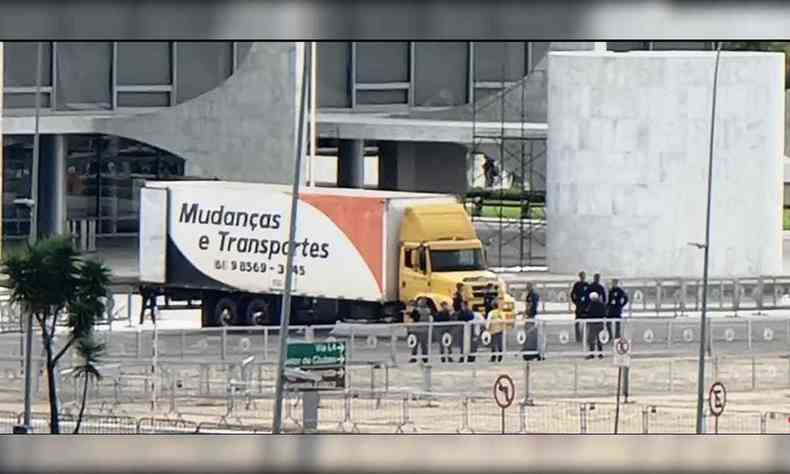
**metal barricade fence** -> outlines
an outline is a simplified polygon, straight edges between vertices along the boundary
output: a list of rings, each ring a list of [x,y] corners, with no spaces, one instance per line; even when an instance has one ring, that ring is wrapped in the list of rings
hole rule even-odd
[[[620,408],[619,417],[615,414],[617,408],[615,403],[588,402],[580,404],[580,426],[584,433],[614,433],[615,418],[617,417],[618,433],[627,434],[636,434],[644,432],[643,407],[633,404],[621,403]]]
[[[761,432],[771,434],[790,434],[790,412],[769,411],[762,415],[761,424]]]
[[[342,396],[322,398],[319,410],[319,432],[371,433],[501,433],[502,410],[487,398],[440,394],[431,398],[396,394],[369,394],[347,391]],[[609,402],[586,402],[557,400],[530,404],[515,403],[505,411],[505,433],[539,433],[572,434],[614,433],[616,404]],[[269,433],[272,421],[255,416],[219,417],[217,421],[198,420],[153,416],[137,418],[129,416],[85,414],[80,425],[79,434],[176,434]],[[690,407],[622,403],[619,408],[618,433],[671,434],[695,433],[696,411]],[[790,413],[778,412],[739,411],[729,409],[718,420],[718,433],[790,433]],[[298,400],[292,393],[287,400],[284,420],[286,432],[304,432]],[[7,433],[22,421],[22,414],[0,412],[0,430]],[[35,413],[32,418],[33,433],[48,433],[50,429],[48,414]],[[77,422],[77,416],[63,413],[59,418],[61,433],[73,433]],[[716,419],[705,413],[704,433],[715,433]]]
[[[502,433],[502,409],[497,406],[490,398],[467,397],[468,417],[468,423],[470,430],[474,433]],[[522,414],[519,409],[517,403],[515,403],[505,410],[505,433],[517,433],[521,430],[523,425],[521,418]]]
[[[85,414],[82,419],[79,429],[79,434],[137,434],[137,419],[125,416],[117,416],[95,415]],[[61,415],[60,428],[62,433],[73,433],[77,425],[78,417],[74,415]]]
[[[580,433],[582,424],[582,411],[578,402],[551,401],[541,401],[526,405],[521,405],[519,409],[523,411],[523,418],[524,426],[521,432],[540,434],[541,433]]]
[[[506,323],[502,337],[502,354],[508,357],[575,357],[589,354],[590,342],[596,338],[593,332],[598,334],[604,354],[611,354],[613,340],[619,332],[631,340],[631,353],[635,355],[693,355],[697,353],[699,342],[699,323],[697,319],[640,317],[632,318],[592,320],[517,320]],[[291,328],[288,341],[345,342],[347,359],[351,361],[394,365],[407,364],[412,360],[439,363],[446,355],[456,359],[461,356],[480,355],[490,357],[499,336],[484,324],[455,322],[441,323],[422,322],[414,324],[344,324]],[[280,339],[276,330],[267,328],[212,328],[193,330],[158,330],[159,359],[166,360],[234,361],[254,355],[256,361],[275,361]],[[783,353],[790,342],[790,317],[748,317],[709,318],[709,354]],[[113,360],[150,358],[152,353],[152,331],[147,329],[135,332],[113,332],[108,338],[106,358]],[[580,339],[576,338],[576,325],[580,328]]]
[[[18,414],[8,411],[0,411],[0,433],[11,433],[13,430],[13,426],[17,425],[18,419]]]
[[[195,422],[182,419],[161,418],[153,417],[141,418],[138,422],[136,428],[138,434],[174,434],[197,433],[197,425]]]
[[[249,425],[241,423],[234,424],[225,422],[202,422],[197,425],[196,433],[201,434],[227,434],[260,433],[271,433],[271,426],[255,425]]]
[[[709,279],[708,305],[710,311],[758,311],[774,309],[790,309],[790,276],[763,276],[761,277],[717,278]],[[620,279],[620,285],[629,295],[630,303],[625,309],[624,314],[649,313],[678,315],[701,310],[702,280],[698,279],[668,277],[647,279],[641,278],[628,278]],[[575,280],[546,280],[534,279],[530,281],[541,296],[540,313],[545,314],[569,313],[574,310],[569,296]],[[524,301],[526,280],[521,277],[505,276],[510,291],[518,301]]]

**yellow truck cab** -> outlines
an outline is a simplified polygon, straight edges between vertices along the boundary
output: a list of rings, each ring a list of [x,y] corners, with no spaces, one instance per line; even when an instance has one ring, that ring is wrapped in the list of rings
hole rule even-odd
[[[457,283],[463,283],[466,297],[473,311],[482,312],[484,299],[489,284],[493,284],[492,292],[496,292],[501,308],[507,319],[514,319],[514,300],[507,292],[506,283],[487,268],[482,244],[466,211],[461,204],[424,204],[406,208],[401,224],[400,237],[399,296],[403,303],[421,297],[427,297],[436,309],[443,302],[451,303]]]

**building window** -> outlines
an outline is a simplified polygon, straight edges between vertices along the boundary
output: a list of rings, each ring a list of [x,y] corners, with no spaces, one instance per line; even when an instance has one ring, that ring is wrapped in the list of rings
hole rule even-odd
[[[94,110],[111,109],[113,105],[112,94],[112,83],[113,43],[107,42],[63,42],[56,45],[56,57],[55,66],[56,70],[55,91],[56,100],[54,105],[59,110]]]
[[[352,76],[354,80],[352,94],[352,106],[410,105],[412,101],[411,92],[413,44],[408,42],[360,42],[352,44]]]
[[[468,102],[469,96],[468,72],[469,68],[469,44],[462,42],[457,43],[447,42],[417,42],[415,46],[414,87],[415,97],[414,101],[416,106],[444,107],[464,104]]]
[[[178,42],[176,46],[176,88],[177,102],[181,103],[197,97],[215,88],[221,84],[231,75],[234,62],[233,55],[234,49],[231,42]]]
[[[351,62],[352,50],[351,43],[345,42],[318,42],[317,56],[318,70],[318,100],[320,108],[351,108]]]
[[[173,91],[173,48],[172,43],[164,42],[117,42],[115,46],[115,106],[120,108],[129,107],[162,107],[174,104]]]
[[[3,44],[4,82],[3,92],[4,96],[4,108],[11,109],[35,109],[35,101],[37,58],[37,42],[7,42]],[[44,42],[42,46],[41,81],[41,100],[40,104],[43,109],[51,108],[52,88],[52,50],[52,43]]]
[[[476,42],[472,44],[473,78],[473,94],[476,101],[512,86],[527,75],[530,62],[528,44],[523,42]]]
[[[626,52],[634,50],[646,50],[650,49],[650,42],[642,41],[610,41],[606,44],[608,51],[621,52]]]

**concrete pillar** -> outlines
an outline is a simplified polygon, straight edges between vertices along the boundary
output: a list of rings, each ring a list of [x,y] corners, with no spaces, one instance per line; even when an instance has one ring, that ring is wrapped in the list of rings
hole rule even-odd
[[[378,144],[379,155],[378,164],[379,189],[384,190],[394,191],[398,189],[398,169],[397,142],[387,141],[380,141]]]
[[[382,141],[378,143],[379,151],[379,188],[386,190],[450,193],[463,193],[467,190],[466,161],[467,150],[463,145],[451,143],[405,142]]]
[[[67,143],[66,135],[41,135],[40,140],[40,160],[38,210],[38,230],[43,235],[62,235],[65,231],[66,207],[66,191],[65,187],[66,171]]]
[[[415,157],[415,142],[407,142],[383,141],[378,143],[379,151],[379,188],[384,190],[407,191],[420,191],[417,180],[417,163]]]
[[[364,187],[364,140],[340,140],[338,151],[338,164],[337,183],[339,187],[356,188],[360,188]]]

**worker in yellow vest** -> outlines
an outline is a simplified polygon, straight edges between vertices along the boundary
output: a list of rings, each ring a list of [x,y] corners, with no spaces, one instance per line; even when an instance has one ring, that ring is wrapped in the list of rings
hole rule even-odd
[[[504,313],[501,312],[499,308],[504,299],[500,297],[493,303],[492,307],[487,316],[487,329],[491,337],[491,347],[492,351],[491,362],[501,362],[503,359],[503,347],[504,331],[507,325]]]

